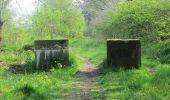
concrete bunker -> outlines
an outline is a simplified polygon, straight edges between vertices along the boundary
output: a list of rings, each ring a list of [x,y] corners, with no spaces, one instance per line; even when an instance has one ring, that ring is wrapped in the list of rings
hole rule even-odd
[[[141,44],[139,39],[108,39],[107,42],[107,61],[108,65],[115,66],[122,66],[126,68],[130,68],[134,67],[137,68],[141,66]]]
[[[65,66],[69,64],[69,49],[68,45],[69,43],[67,39],[63,40],[35,40],[35,55],[36,65],[36,69],[41,70],[48,70],[53,67],[55,68],[59,66],[59,64],[63,66]]]

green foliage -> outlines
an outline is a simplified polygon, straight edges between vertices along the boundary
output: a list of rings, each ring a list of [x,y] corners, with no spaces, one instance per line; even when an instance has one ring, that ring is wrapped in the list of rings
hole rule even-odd
[[[50,100],[64,98],[70,93],[71,83],[73,77],[77,71],[77,66],[80,65],[77,61],[75,54],[70,54],[70,66],[63,68],[63,66],[59,64],[61,68],[57,69],[52,69],[48,72],[36,72],[32,70],[34,60],[33,41],[35,39],[56,39],[55,35],[67,36],[71,37],[81,35],[85,30],[85,23],[80,10],[71,4],[71,0],[43,0],[42,4],[33,17],[31,25],[27,25],[17,24],[11,21],[3,24],[3,45],[0,49],[0,99],[7,100],[14,99],[18,100],[25,99],[35,100],[40,99],[48,99]],[[169,40],[161,42],[155,45],[150,45],[144,48],[143,56],[148,56],[142,58],[142,67],[139,69],[126,70],[122,69],[109,68],[104,62],[106,58],[106,43],[102,40],[97,40],[89,38],[84,38],[80,39],[71,39],[71,51],[87,58],[97,65],[98,65],[100,74],[98,80],[103,90],[101,91],[106,99],[140,99],[144,100],[153,99],[169,99],[170,81],[169,54]],[[169,34],[170,24],[170,4],[169,0],[131,0],[133,1],[124,2],[117,6],[119,8],[114,8],[105,15],[101,24],[97,27],[97,31],[101,33],[114,34],[127,34],[133,37],[139,37],[146,40],[147,38],[150,41],[160,39],[156,36]],[[161,64],[160,61],[168,64]],[[154,58],[154,61],[148,58]],[[91,93],[95,95],[97,93]]]
[[[144,47],[148,49],[145,49],[144,51],[147,55],[149,57],[153,59],[156,59],[162,63],[165,63],[170,64],[170,42],[168,39],[167,41],[163,41],[157,44],[151,44]]]
[[[166,34],[170,33],[170,9],[170,1],[168,0],[134,0],[130,1],[126,1],[119,3],[119,5],[110,9],[107,13],[103,18],[103,20],[97,27],[97,32],[104,34],[110,34],[108,35],[115,34],[128,34],[130,37],[135,38],[141,38],[145,40],[146,41],[158,41],[159,39],[159,34]]]
[[[5,10],[7,6],[10,1],[11,0],[0,0],[0,22],[2,19],[2,14],[4,13],[4,9]]]
[[[119,68],[114,68],[114,66],[110,67],[103,61],[106,57],[106,51],[105,42],[89,38],[85,38],[83,39],[75,39],[71,41],[71,46],[74,51],[79,54],[87,58],[97,65],[98,65],[99,69],[99,75],[97,79],[101,86],[101,90],[99,94],[105,95],[104,96],[104,98],[108,100],[118,99],[119,100],[151,100],[155,99],[156,100],[169,99],[170,95],[168,93],[170,86],[167,84],[170,84],[170,75],[169,70],[170,72],[169,64],[162,64],[156,59],[150,59],[144,56],[148,56],[146,52],[143,52],[142,56],[142,65],[139,69],[135,69],[127,70]],[[169,48],[167,46],[170,43],[165,43],[166,45],[165,47]],[[96,96],[99,96],[94,93],[92,94]],[[141,48],[146,49],[146,46]],[[156,50],[152,50],[153,53]],[[162,46],[164,45],[159,44]]]
[[[59,0],[47,1],[48,0],[44,1],[44,5],[42,4],[38,9],[34,16],[32,18],[33,22],[34,30],[38,36],[42,37],[49,36],[51,37],[49,38],[53,38],[57,35],[65,36],[70,37],[79,36],[79,35],[81,36],[85,30],[85,24],[84,19],[79,8],[72,5],[71,0]]]
[[[100,79],[99,79],[104,89],[104,93],[107,99],[115,99],[128,100],[126,99],[135,100],[143,100],[162,99],[168,99],[169,97],[169,93],[168,95],[167,90],[168,92],[170,87],[166,84],[169,84],[170,82],[169,78],[170,74],[166,72],[170,71],[169,67],[168,66],[170,65],[163,65],[152,60],[144,59],[143,60],[144,62],[142,68],[141,68],[137,70],[136,69],[130,70],[125,70],[121,69],[117,71],[116,71],[112,68],[110,68],[106,69],[106,67],[102,68],[101,71],[102,73]],[[154,66],[155,67],[149,68],[150,65],[154,65],[152,64],[156,65]],[[147,63],[148,65],[144,64]]]
[[[53,69],[48,72],[37,72],[33,70],[32,71],[32,67],[36,65],[33,64],[28,62],[34,62],[34,52],[30,50],[19,49],[21,50],[19,51],[5,49],[5,51],[1,52],[0,53],[1,54],[0,59],[1,68],[0,69],[0,99],[7,100],[12,100],[10,99],[19,100],[23,99],[34,100],[40,99],[43,100],[52,99],[65,98],[66,95],[69,94],[71,86],[71,82],[74,74],[77,72],[78,60],[76,60],[76,56],[72,53],[70,55],[70,60],[71,64],[65,68],[59,69]]]
[[[2,43],[3,47],[2,45],[1,48],[5,48],[4,47],[8,49],[15,50],[16,50],[23,47],[23,48],[25,48],[24,46],[28,45],[32,45],[34,42],[33,40],[37,38],[28,25],[27,27],[26,24],[21,24],[21,22],[25,20],[21,19],[18,22],[18,23],[13,22],[13,21],[11,18],[8,22],[4,23],[2,31],[3,35],[2,33]]]
[[[35,89],[31,86],[27,84],[25,85],[19,89],[17,89],[19,90],[15,92],[21,92],[23,95],[23,100],[34,99],[38,99],[45,100],[45,97],[43,95],[36,91],[36,89]]]
[[[75,53],[80,54],[82,56],[87,58],[91,61],[96,64],[100,64],[104,59],[105,61],[106,55],[106,50],[105,52],[106,46],[106,42],[105,42],[102,40],[98,40],[86,37],[82,38],[76,39],[71,39],[70,43],[71,41],[70,45]]]

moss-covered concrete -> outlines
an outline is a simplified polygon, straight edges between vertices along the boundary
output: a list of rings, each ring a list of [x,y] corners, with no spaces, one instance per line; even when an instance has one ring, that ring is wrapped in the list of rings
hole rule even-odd
[[[35,43],[35,51],[36,65],[36,69],[45,70],[47,70],[51,68],[52,67],[59,67],[64,66],[69,64],[69,55],[68,40],[36,40]]]
[[[141,65],[141,44],[139,39],[108,39],[107,42],[107,63],[112,66],[123,66],[127,68],[136,67],[142,66]]]

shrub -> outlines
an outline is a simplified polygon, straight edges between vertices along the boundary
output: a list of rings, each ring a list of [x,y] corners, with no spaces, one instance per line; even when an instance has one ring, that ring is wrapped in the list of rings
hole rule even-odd
[[[47,35],[53,38],[57,35],[63,36],[67,36],[72,37],[82,35],[85,30],[85,24],[83,16],[79,8],[74,6],[71,2],[73,0],[60,0],[50,1],[46,0],[44,1],[45,5],[42,5],[32,18],[33,22],[33,27],[36,33],[39,33],[38,36],[44,37]]]
[[[170,64],[170,41],[166,40],[168,41],[163,41],[157,44],[148,46],[146,52],[146,54],[150,57],[154,59],[156,59],[160,61],[162,63]]]
[[[133,0],[129,1],[125,1],[118,4],[119,5],[109,10],[103,18],[102,22],[99,22],[102,24],[97,25],[97,32],[110,35],[113,34],[128,34],[130,37],[135,38],[141,38],[145,40],[146,41],[158,41],[159,39],[159,34],[166,34],[170,33],[170,0]]]
[[[155,57],[163,63],[169,63],[170,65],[170,41],[165,41],[167,42],[163,42],[157,45],[155,51],[156,49]]]

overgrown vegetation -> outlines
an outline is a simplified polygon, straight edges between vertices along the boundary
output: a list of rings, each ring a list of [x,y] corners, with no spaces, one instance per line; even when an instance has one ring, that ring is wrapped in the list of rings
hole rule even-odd
[[[38,9],[36,13],[33,17],[33,23],[32,23],[34,31],[37,32],[35,33],[41,37],[50,36],[50,38],[53,38],[58,35],[70,37],[80,36],[84,33],[86,28],[85,24],[84,19],[79,8],[74,5],[73,7],[72,2],[72,0],[54,0],[52,1],[44,0],[43,3]]]
[[[31,68],[34,67],[34,52],[30,51],[31,50],[25,51],[26,50],[15,51],[5,50],[0,52],[1,57],[0,55],[0,61],[1,66],[0,73],[0,99],[6,100],[17,99],[28,99],[35,100],[39,99],[43,100],[50,99],[63,98],[69,94],[71,86],[71,82],[74,74],[76,73],[78,65],[78,63],[76,59],[75,54],[71,54],[70,57],[71,66],[66,67],[68,68],[56,69],[52,69],[48,72],[41,72],[35,71]]]
[[[93,63],[98,64],[104,60],[105,60],[106,56],[106,42],[103,40],[98,40],[87,37],[86,36],[83,40],[82,38],[77,39],[73,39],[72,38],[71,43],[70,45],[72,50],[76,53],[86,58],[87,58],[93,62]]]
[[[97,27],[97,32],[104,34],[111,34],[109,35],[116,34],[128,34],[130,37],[135,38],[141,38],[145,40],[145,42],[148,41],[159,41],[159,35],[164,34],[169,34],[170,30],[169,31],[170,21],[170,1],[168,0],[158,0],[160,1],[154,0],[131,0],[124,2],[126,1],[121,2],[116,6],[109,10],[103,18],[103,22],[100,22]]]
[[[100,73],[97,80],[100,84],[102,88],[101,94],[103,94],[107,100],[117,99],[124,100],[130,99],[145,100],[150,100],[154,99],[163,100],[168,100],[170,97],[169,93],[170,87],[170,37],[170,0],[116,0],[116,4],[112,7],[103,8],[110,3],[109,2],[114,0],[87,0],[86,5],[87,8],[82,11],[78,6],[73,4],[72,0],[40,0],[40,2],[35,13],[26,20],[30,22],[23,23],[26,19],[21,19],[16,22],[13,21],[13,16],[9,12],[3,11],[3,18],[9,17],[10,19],[5,23],[3,23],[2,32],[2,40],[0,50],[0,99],[6,100],[15,99],[26,99],[35,100],[39,99],[44,100],[63,99],[70,94],[71,82],[74,76],[77,71],[77,67],[81,65],[78,58],[74,55],[82,56],[88,59],[93,63],[97,65]],[[126,70],[122,68],[114,68],[114,66],[107,66],[106,62],[106,42],[104,37],[111,38],[115,34],[121,34],[125,36],[127,35],[131,38],[140,38],[142,42],[142,66],[138,69]],[[71,65],[66,68],[52,69],[48,72],[39,72],[32,69],[35,65],[34,50],[34,40],[39,39],[59,39],[68,38],[70,41]],[[96,37],[83,37],[83,34],[91,32],[95,33]],[[95,28],[90,31],[86,32],[86,27],[91,28]],[[0,17],[0,25],[3,21]],[[94,93],[95,97],[99,94]],[[4,2],[9,0],[0,0]],[[100,39],[96,38],[100,35]],[[93,1],[94,5],[90,4]],[[1,32],[1,25],[0,26],[0,34]],[[100,18],[99,15],[103,15]],[[77,37],[75,38],[69,38],[71,37]]]
[[[146,52],[148,52],[148,57],[156,59],[162,62],[163,63],[169,63],[169,54],[170,56],[169,49],[169,43],[170,37],[169,39],[170,29],[170,1],[168,0],[158,0],[160,1],[154,0],[136,0],[126,1],[122,0],[117,6],[115,6],[107,11],[106,12],[104,16],[99,21],[97,25],[96,26],[96,33],[105,34],[103,35],[107,34],[109,38],[113,36],[111,35],[120,35],[116,37],[120,38],[121,35],[124,38],[140,38],[144,47]]]
[[[105,61],[106,57],[106,46],[104,41],[101,41],[88,38],[84,38],[86,39],[77,39],[72,41],[72,47],[74,48],[75,52],[87,58],[94,63],[99,66],[100,77],[99,75],[98,80],[103,89],[101,92],[106,96],[104,97],[108,100],[117,99],[123,100],[132,99],[142,100],[161,99],[168,99],[170,95],[169,96],[168,92],[170,88],[169,83],[170,85],[170,77],[169,70],[170,72],[169,64],[162,64],[156,59],[149,59],[147,54],[143,50],[142,57],[142,66],[138,69],[126,70],[122,68],[116,68],[113,66],[108,67]]]
[[[170,64],[170,42],[168,39],[167,41],[163,41],[158,43],[159,44],[150,44],[146,46],[145,47],[145,48],[149,48],[150,49],[145,49],[144,51],[147,55],[148,58],[156,59],[157,60],[161,62],[161,63]]]
[[[52,69],[48,72],[41,72],[33,70],[33,67],[35,67],[34,39],[57,39],[65,37],[74,36],[74,33],[78,35],[82,35],[85,29],[84,20],[79,9],[70,4],[68,6],[69,0],[65,0],[65,2],[59,0],[59,3],[62,3],[61,7],[53,9],[52,5],[48,5],[50,9],[43,8],[44,6],[40,7],[38,12],[32,17],[32,23],[24,23],[25,19],[18,20],[18,23],[14,22],[13,19],[8,20],[4,25],[2,30],[3,34],[3,38],[1,43],[0,54],[0,99],[10,100],[15,99],[13,100],[23,99],[34,100],[41,99],[41,100],[65,98],[70,93],[71,83],[73,76],[77,71],[77,68],[79,65],[74,53],[73,54],[71,50],[70,59],[71,65],[64,68],[56,69]],[[50,26],[47,28],[42,28],[43,24],[44,25]],[[40,32],[38,31],[39,28],[45,29]],[[46,16],[42,17],[40,15],[45,13]],[[68,9],[63,10],[62,6],[66,8],[69,7]],[[42,37],[40,33],[45,30]],[[62,14],[62,16],[59,15],[59,19],[57,16],[58,14]],[[61,33],[59,37],[58,35],[59,31]],[[52,38],[50,33],[54,34]],[[47,18],[52,18],[52,21]],[[58,21],[61,17],[61,22]],[[59,29],[54,29],[55,26]],[[52,11],[56,12],[58,13],[52,13]],[[46,21],[42,18],[48,19]],[[63,20],[67,20],[64,23]],[[31,22],[31,17],[29,20]],[[52,27],[49,25],[54,25]],[[58,22],[59,23],[54,23],[54,22]],[[78,22],[75,20],[79,20]],[[53,33],[53,31],[57,33]]]

